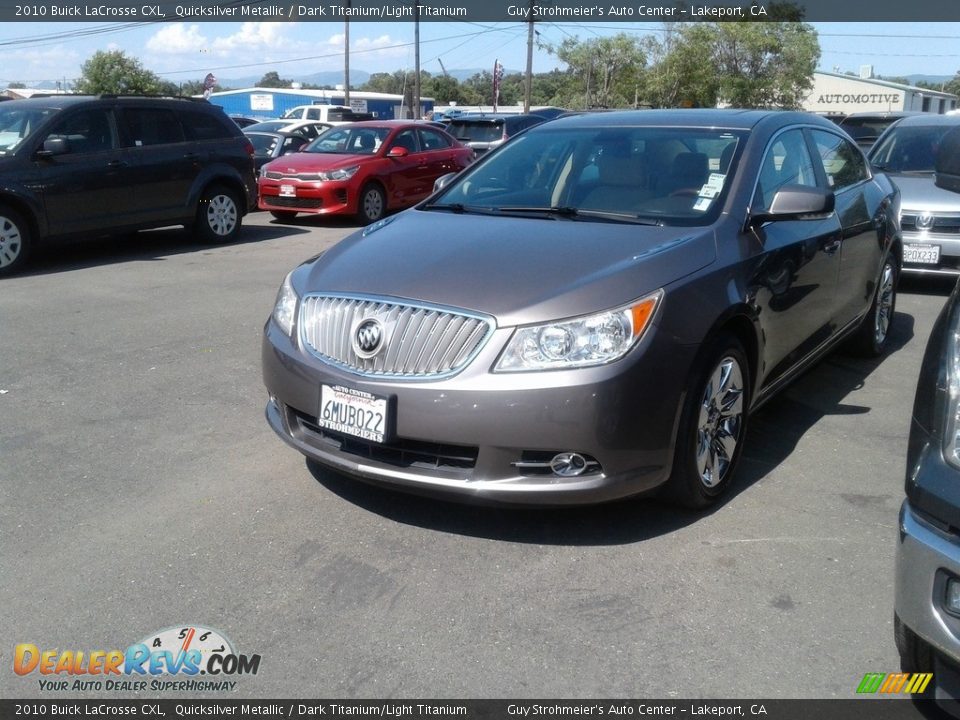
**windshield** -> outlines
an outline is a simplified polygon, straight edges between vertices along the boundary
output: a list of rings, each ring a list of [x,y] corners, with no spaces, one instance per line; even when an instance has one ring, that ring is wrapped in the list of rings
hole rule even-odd
[[[259,133],[248,133],[247,136],[254,148],[254,153],[256,157],[272,157],[278,141],[278,136]]]
[[[390,132],[389,128],[365,127],[343,127],[330,129],[322,134],[301,151],[303,152],[318,153],[363,154],[374,155],[381,146]]]
[[[57,110],[54,109],[7,107],[0,103],[0,155],[14,151],[27,136]]]
[[[503,138],[503,123],[501,122],[455,120],[448,125],[448,132],[459,140],[466,142],[495,142]]]
[[[642,127],[607,128],[544,129],[519,136],[455,182],[425,207],[464,212],[488,212],[523,215],[550,211],[555,218],[630,222],[645,219],[661,224],[697,225],[712,222],[725,195],[737,147],[744,135],[719,129]]]
[[[873,165],[886,171],[895,173],[922,172],[933,173],[938,149],[942,138],[954,126],[944,125],[897,125],[890,130],[870,153],[870,160]]]

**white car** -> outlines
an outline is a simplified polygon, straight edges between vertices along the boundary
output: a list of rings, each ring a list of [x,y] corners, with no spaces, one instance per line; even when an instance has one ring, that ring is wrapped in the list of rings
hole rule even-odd
[[[310,140],[314,139],[334,125],[343,123],[332,123],[309,120],[285,119],[276,119],[262,122],[247,126],[244,130],[259,132],[275,132],[282,131],[289,134],[298,134]]]

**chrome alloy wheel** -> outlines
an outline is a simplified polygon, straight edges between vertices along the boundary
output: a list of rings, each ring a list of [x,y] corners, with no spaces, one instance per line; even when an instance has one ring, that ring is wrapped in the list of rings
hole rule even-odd
[[[8,267],[14,263],[20,255],[23,245],[23,239],[21,235],[20,229],[17,224],[7,217],[0,215],[0,268]]]
[[[227,237],[235,230],[238,222],[238,211],[235,201],[227,194],[216,194],[210,200],[207,206],[206,220],[210,229],[214,235],[221,237]]]
[[[895,300],[895,268],[891,262],[887,261],[884,266],[877,292],[877,298],[874,322],[874,337],[877,344],[882,346],[885,341],[889,328]]]
[[[730,355],[719,361],[706,384],[701,402],[697,428],[696,457],[697,470],[701,483],[708,488],[714,488],[724,479],[732,461],[738,444],[742,438],[744,408],[743,404],[744,392],[743,372],[738,360]]]

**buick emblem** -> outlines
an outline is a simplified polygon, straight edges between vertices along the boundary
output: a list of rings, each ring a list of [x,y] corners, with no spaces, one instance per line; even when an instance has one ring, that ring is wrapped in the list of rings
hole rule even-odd
[[[358,357],[365,359],[370,358],[377,354],[383,346],[384,328],[380,321],[375,318],[368,318],[359,322],[356,326],[353,333],[353,348]]]
[[[928,212],[923,212],[917,216],[916,227],[921,230],[929,230],[933,228],[935,219],[932,213]]]

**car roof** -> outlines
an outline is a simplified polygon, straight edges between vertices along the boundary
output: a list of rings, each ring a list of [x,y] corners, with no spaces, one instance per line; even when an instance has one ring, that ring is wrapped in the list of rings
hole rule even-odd
[[[848,114],[843,120],[852,119],[874,118],[883,119],[908,117],[914,115],[930,114],[917,111],[863,111]]]
[[[595,128],[640,126],[695,127],[751,130],[764,121],[779,125],[803,123],[836,129],[836,124],[825,118],[811,113],[779,110],[731,109],[704,109],[693,109],[629,110],[562,116],[531,129],[545,132],[563,127],[588,127]]]
[[[960,125],[960,115],[943,115],[928,113],[919,113],[921,114],[907,116],[903,118],[896,123],[896,127],[939,126],[955,126]]]
[[[220,108],[201,98],[181,96],[124,95],[105,94],[93,95],[53,94],[49,95],[36,94],[29,98],[12,100],[21,107],[61,109],[90,102],[103,101],[112,101],[121,103],[130,102],[153,102],[164,103],[175,102],[190,103],[198,107]]]

